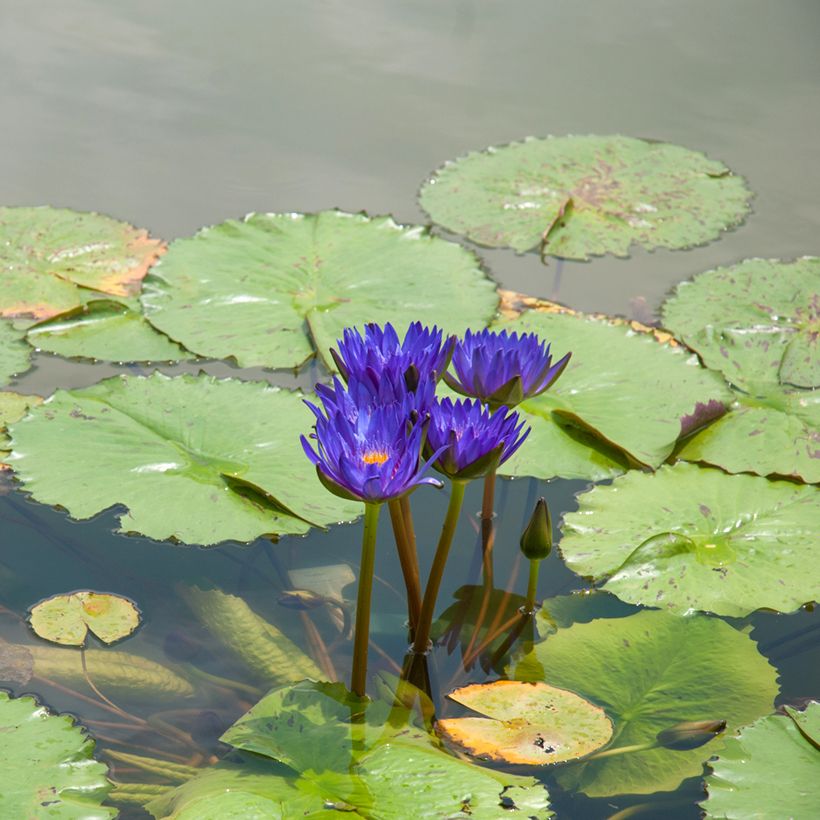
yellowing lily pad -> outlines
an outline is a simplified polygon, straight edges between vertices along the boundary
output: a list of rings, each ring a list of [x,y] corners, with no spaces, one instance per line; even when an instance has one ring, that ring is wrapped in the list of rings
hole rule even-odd
[[[463,747],[471,754],[482,759],[513,764],[542,765],[579,759],[598,749],[610,740],[614,728],[604,710],[572,692],[543,683],[500,680],[487,684],[475,684],[458,689],[449,695],[451,699],[487,717],[481,718],[470,717],[438,720],[437,731],[447,739]]]
[[[32,628],[38,636],[55,643],[81,647],[85,642],[89,631],[106,644],[110,644],[127,637],[135,631],[140,622],[140,613],[133,601],[118,595],[88,591],[80,591],[72,593],[53,596],[44,600],[31,609],[29,620]]]

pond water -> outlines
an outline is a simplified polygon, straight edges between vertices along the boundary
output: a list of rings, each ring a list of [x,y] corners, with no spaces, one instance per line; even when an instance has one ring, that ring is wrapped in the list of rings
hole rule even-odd
[[[761,0],[588,2],[517,0],[510,2],[302,3],[124,0],[48,0],[35,4],[13,4],[0,11],[3,128],[0,132],[0,205],[48,204],[111,214],[168,239],[190,235],[199,227],[252,211],[315,211],[330,207],[392,215],[401,223],[424,223],[415,198],[420,183],[446,159],[532,134],[621,133],[682,144],[723,161],[747,179],[756,197],[746,223],[714,243],[685,252],[634,252],[630,258],[541,264],[537,255],[481,250],[491,276],[503,287],[563,302],[574,308],[650,320],[670,287],[698,272],[751,257],[784,258],[820,253],[820,151],[816,137],[820,130],[820,5],[813,0],[774,4]],[[22,618],[30,605],[49,595],[84,587],[115,592],[138,601],[146,624],[121,648],[168,665],[192,662],[209,674],[243,681],[243,667],[197,626],[179,594],[179,583],[209,585],[242,598],[302,646],[315,651],[317,630],[340,679],[348,678],[351,648],[327,609],[302,614],[276,602],[293,569],[345,565],[358,574],[361,523],[269,542],[198,549],[117,534],[115,510],[78,523],[59,510],[36,504],[6,479],[0,487],[0,637],[13,643],[36,644]],[[173,714],[139,684],[114,700],[139,719],[159,715],[187,733],[183,740],[157,724],[142,729],[99,705],[82,680],[36,680],[11,690],[35,693],[54,710],[76,713],[98,739],[98,752],[119,778],[140,780],[142,774],[107,752],[133,752],[200,764],[225,751],[216,738],[256,700],[251,693],[203,682],[197,697]],[[780,672],[780,702],[796,702],[820,694],[820,619],[813,609],[791,615],[759,612],[745,620],[761,651]],[[585,481],[501,481],[497,499],[495,586],[524,594],[527,572],[518,559],[518,539],[538,496],[546,496],[556,520],[575,509]],[[372,671],[396,672],[406,649],[402,581],[386,516],[382,519],[374,596]],[[698,818],[703,782],[692,777],[676,793],[594,799],[562,790],[547,773],[552,805],[562,818],[605,818],[639,803],[648,816]],[[480,585],[479,482],[471,484],[436,611],[443,612],[464,584]],[[33,368],[9,388],[48,396],[55,388],[86,386],[116,372],[145,373],[149,368],[91,364],[38,354]],[[429,566],[448,498],[427,488],[414,497],[422,572]],[[461,666],[461,652],[435,651],[430,668],[435,692],[498,676],[495,670]],[[552,553],[540,574],[539,597],[546,599],[589,587]],[[307,388],[324,375],[315,365],[297,376],[211,363],[207,372]],[[620,613],[622,604],[604,597],[590,603],[597,618]],[[122,817],[148,816],[133,806]],[[170,374],[198,367],[161,368]]]

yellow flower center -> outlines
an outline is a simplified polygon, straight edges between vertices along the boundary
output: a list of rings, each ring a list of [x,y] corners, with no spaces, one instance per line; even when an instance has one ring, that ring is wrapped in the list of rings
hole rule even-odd
[[[363,453],[365,454],[361,457],[363,462],[369,464],[383,464],[388,458],[388,454],[383,451],[374,450]]]

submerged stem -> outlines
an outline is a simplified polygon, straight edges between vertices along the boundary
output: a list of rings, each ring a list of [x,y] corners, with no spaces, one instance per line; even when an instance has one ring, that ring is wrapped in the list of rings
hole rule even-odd
[[[409,626],[411,637],[415,634],[415,630],[419,619],[421,607],[421,595],[418,562],[415,550],[409,543],[407,534],[408,530],[401,503],[397,498],[387,502],[395,537],[398,554],[407,592]]]
[[[434,610],[449,551],[456,528],[464,497],[467,482],[461,481],[452,481],[449,504],[423,598],[421,613],[413,647],[414,652],[421,654],[427,651]]]
[[[372,585],[374,571],[377,528],[380,509],[380,504],[365,503],[365,512],[360,571],[357,598],[351,690],[354,694],[361,697],[365,696],[367,673],[367,663]]]

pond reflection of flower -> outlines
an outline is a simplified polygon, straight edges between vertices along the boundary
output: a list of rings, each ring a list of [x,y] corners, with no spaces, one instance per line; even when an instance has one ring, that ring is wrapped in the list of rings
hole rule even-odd
[[[556,381],[568,364],[571,354],[567,354],[553,366],[549,345],[533,333],[497,332],[486,330],[476,333],[467,330],[463,338],[456,343],[451,362],[456,374],[444,373],[444,381],[456,392],[486,401],[494,408],[503,405],[513,407],[522,401],[544,392]]]

